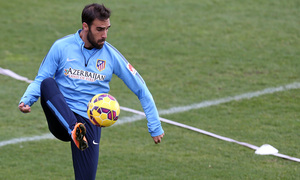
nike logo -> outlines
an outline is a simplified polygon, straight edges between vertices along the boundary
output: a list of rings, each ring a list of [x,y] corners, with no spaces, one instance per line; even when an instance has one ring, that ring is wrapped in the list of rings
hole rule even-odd
[[[67,58],[67,61],[73,61],[77,59],[71,59]]]
[[[94,143],[92,144],[97,145],[100,143],[96,143],[94,139],[93,142]]]

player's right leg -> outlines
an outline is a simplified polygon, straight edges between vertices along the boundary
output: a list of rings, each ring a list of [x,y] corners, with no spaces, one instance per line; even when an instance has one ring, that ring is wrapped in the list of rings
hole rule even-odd
[[[73,140],[74,142],[81,151],[85,149],[89,146],[85,137],[86,131],[85,126],[81,123],[77,123],[77,120],[74,114],[67,104],[54,79],[52,78],[46,78],[41,84],[41,104],[47,119],[49,129],[52,134],[57,138],[63,141],[68,141]]]

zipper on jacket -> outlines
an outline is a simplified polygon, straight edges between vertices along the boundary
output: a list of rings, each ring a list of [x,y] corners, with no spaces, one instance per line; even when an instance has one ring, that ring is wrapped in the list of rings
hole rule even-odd
[[[83,52],[84,44],[84,42],[81,46],[81,52],[84,58],[85,67],[87,67],[88,64],[90,59],[97,53],[100,49],[95,50],[91,56],[90,54],[90,58],[89,56],[88,61],[86,58]]]

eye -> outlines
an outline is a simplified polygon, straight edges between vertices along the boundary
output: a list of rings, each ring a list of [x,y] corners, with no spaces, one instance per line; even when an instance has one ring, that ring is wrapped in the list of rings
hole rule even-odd
[[[98,27],[97,26],[97,31],[104,31],[105,29],[106,28]]]
[[[107,31],[108,31],[108,29],[112,26],[107,26],[109,27],[96,27],[96,29],[98,32]]]

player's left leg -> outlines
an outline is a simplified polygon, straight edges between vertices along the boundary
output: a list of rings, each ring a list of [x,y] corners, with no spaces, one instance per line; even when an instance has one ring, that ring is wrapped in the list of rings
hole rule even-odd
[[[78,122],[80,122],[84,124],[86,128],[86,136],[89,146],[90,147],[84,150],[85,151],[80,151],[72,141],[71,143],[72,155],[74,171],[76,180],[94,180],[96,177],[97,168],[99,155],[99,147],[101,135],[101,128],[94,125],[87,119],[79,115],[75,114],[76,117]]]

